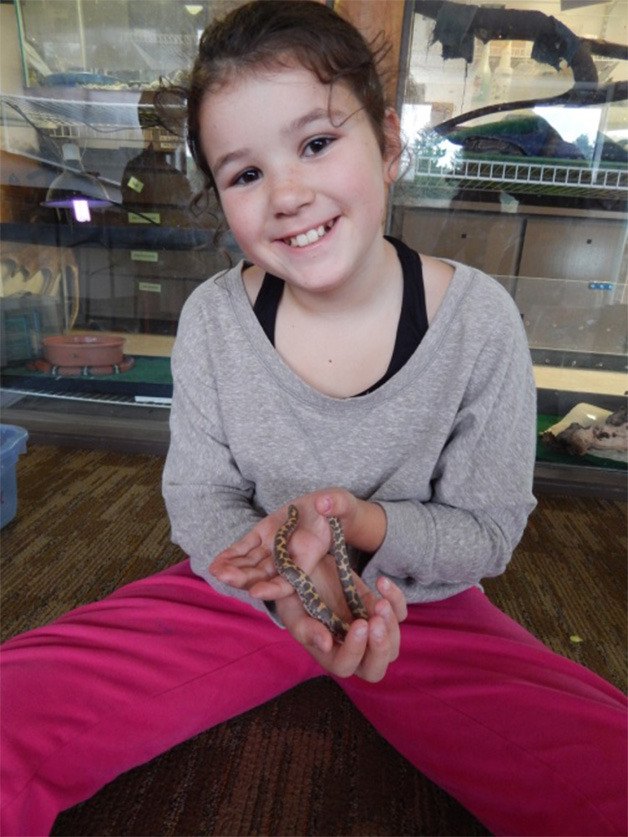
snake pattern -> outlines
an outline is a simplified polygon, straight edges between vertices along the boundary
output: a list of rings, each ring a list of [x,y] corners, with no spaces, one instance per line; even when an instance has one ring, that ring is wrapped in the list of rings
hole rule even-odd
[[[298,509],[293,505],[289,505],[286,522],[277,530],[274,541],[273,558],[278,573],[290,583],[297,593],[307,613],[325,625],[337,641],[343,642],[349,628],[348,624],[323,602],[309,576],[291,560],[288,549],[288,541],[298,525]],[[328,519],[332,535],[332,553],[336,562],[339,578],[345,598],[354,618],[368,618],[368,613],[359,595],[354,583],[347,549],[341,525],[335,516]]]

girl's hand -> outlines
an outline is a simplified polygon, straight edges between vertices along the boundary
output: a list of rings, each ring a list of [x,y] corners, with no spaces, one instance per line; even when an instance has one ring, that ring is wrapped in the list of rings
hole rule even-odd
[[[406,601],[400,589],[384,577],[379,577],[377,585],[381,598],[371,590],[358,578],[356,582],[361,597],[370,615],[368,621],[359,619],[351,624],[347,636],[342,644],[335,643],[326,627],[305,613],[296,593],[276,603],[277,612],[287,629],[329,673],[339,677],[357,676],[370,682],[377,682],[383,678],[389,664],[398,657],[400,645],[400,624],[407,616]]]
[[[286,506],[263,519],[246,535],[216,557],[209,569],[219,579],[233,586],[247,590],[255,597],[275,601],[278,615],[288,630],[317,660],[325,669],[336,676],[347,677],[354,674],[372,682],[380,680],[385,674],[388,664],[398,656],[400,639],[399,623],[406,618],[407,610],[403,593],[387,579],[381,577],[377,584],[381,598],[355,576],[356,585],[369,614],[369,620],[359,619],[352,623],[343,644],[336,644],[326,627],[308,615],[290,584],[277,574],[272,557],[273,544],[276,531],[285,521],[288,511]],[[375,552],[382,542],[386,531],[385,513],[378,504],[360,500],[344,489],[328,489],[293,500],[299,511],[299,526],[290,539],[290,555],[310,576],[323,600],[346,621],[351,623],[351,615],[341,591],[334,559],[328,553],[331,536],[327,516],[337,516],[342,524],[347,542],[367,552]]]
[[[336,515],[342,523],[347,543],[367,552],[375,552],[383,540],[386,530],[386,517],[382,507],[375,503],[360,500],[344,489],[334,488],[305,495],[292,502],[299,510],[299,525],[290,539],[290,556],[306,573],[311,574],[315,567],[329,551],[331,535],[327,517]],[[258,598],[278,600],[292,595],[293,589],[275,570],[272,554],[276,531],[287,519],[287,504],[263,519],[245,535],[214,558],[208,570],[220,580],[239,589],[245,589]]]
[[[275,600],[291,595],[294,591],[290,584],[278,575],[273,561],[273,549],[276,532],[286,519],[288,506],[284,506],[263,519],[241,538],[215,557],[208,570],[221,581],[240,589],[244,589],[261,598]],[[316,564],[328,551],[330,542],[330,532],[328,522],[315,512],[311,502],[305,502],[307,498],[300,498],[298,502],[299,514],[299,526],[290,539],[290,554],[308,574]]]

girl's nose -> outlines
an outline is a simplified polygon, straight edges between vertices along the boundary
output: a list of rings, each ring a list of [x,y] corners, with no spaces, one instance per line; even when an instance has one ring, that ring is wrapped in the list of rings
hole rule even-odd
[[[311,203],[314,198],[314,191],[304,178],[292,171],[272,178],[270,187],[272,208],[276,215],[294,215],[303,207]]]

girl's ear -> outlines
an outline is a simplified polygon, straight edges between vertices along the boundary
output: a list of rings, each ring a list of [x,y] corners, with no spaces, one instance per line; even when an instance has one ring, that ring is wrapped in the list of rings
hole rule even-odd
[[[400,122],[397,112],[392,107],[388,107],[385,112],[383,126],[384,140],[385,144],[383,158],[385,165],[385,179],[387,184],[391,184],[397,179],[399,172],[400,159],[403,149],[401,137]]]

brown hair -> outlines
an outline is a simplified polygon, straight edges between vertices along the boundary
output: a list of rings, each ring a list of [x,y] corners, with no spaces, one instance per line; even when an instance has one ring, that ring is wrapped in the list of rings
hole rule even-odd
[[[378,66],[388,50],[384,44],[369,46],[358,30],[326,6],[315,0],[254,0],[235,9],[225,17],[211,23],[205,30],[200,40],[198,55],[191,73],[187,93],[187,140],[194,160],[207,179],[207,185],[215,190],[214,180],[201,146],[199,111],[204,97],[210,91],[218,89],[238,73],[254,70],[261,67],[269,68],[297,63],[309,70],[323,83],[329,85],[341,80],[347,84],[367,114],[383,154],[386,146],[383,124],[386,106]]]

